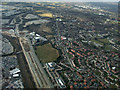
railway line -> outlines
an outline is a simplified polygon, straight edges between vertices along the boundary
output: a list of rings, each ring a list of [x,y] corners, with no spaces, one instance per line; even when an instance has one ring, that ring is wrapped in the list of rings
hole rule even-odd
[[[29,51],[25,51],[24,46],[22,40],[25,40],[23,38],[19,38],[19,41],[21,45],[23,51],[27,62],[30,69],[32,75],[34,79],[35,85],[36,83],[37,88],[54,88],[47,75],[46,74],[46,73],[43,68],[40,62],[36,56],[35,57],[35,53],[32,47],[33,46],[30,46],[30,50]]]
[[[29,51],[29,55],[32,61],[35,68],[35,70],[37,74],[40,79],[40,81],[43,86],[43,87],[48,86],[47,82],[46,82],[44,77],[42,76],[45,76],[41,73],[39,68],[35,61],[33,59]]]

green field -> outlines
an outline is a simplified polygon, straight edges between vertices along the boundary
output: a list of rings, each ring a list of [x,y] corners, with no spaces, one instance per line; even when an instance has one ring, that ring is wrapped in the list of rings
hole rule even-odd
[[[51,44],[49,44],[51,43],[40,46],[37,47],[36,52],[38,57],[41,62],[46,63],[54,61],[59,57],[59,54],[57,50],[53,48]]]
[[[91,42],[94,42],[101,45],[105,45],[103,43],[97,40],[91,40]]]
[[[107,44],[108,43],[109,44],[110,43],[108,39],[99,39],[99,41],[101,41],[103,43]]]

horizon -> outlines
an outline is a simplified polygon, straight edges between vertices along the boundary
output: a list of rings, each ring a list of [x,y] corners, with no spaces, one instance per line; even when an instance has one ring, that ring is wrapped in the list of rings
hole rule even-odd
[[[21,0],[23,1],[19,0],[1,0],[1,2],[119,2],[120,0]]]

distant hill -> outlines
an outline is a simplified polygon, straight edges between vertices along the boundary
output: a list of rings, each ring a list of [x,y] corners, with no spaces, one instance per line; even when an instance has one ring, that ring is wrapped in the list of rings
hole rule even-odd
[[[107,11],[118,13],[118,3],[116,2],[90,2],[87,4],[91,4],[91,5],[100,7],[105,10],[109,10]]]

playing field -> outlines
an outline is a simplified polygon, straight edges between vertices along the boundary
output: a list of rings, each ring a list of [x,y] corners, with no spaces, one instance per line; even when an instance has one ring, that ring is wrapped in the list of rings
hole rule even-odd
[[[53,48],[51,44],[49,43],[50,44],[46,44],[42,46],[38,46],[36,50],[37,55],[40,61],[44,63],[55,61],[59,56],[59,54],[57,50]]]

